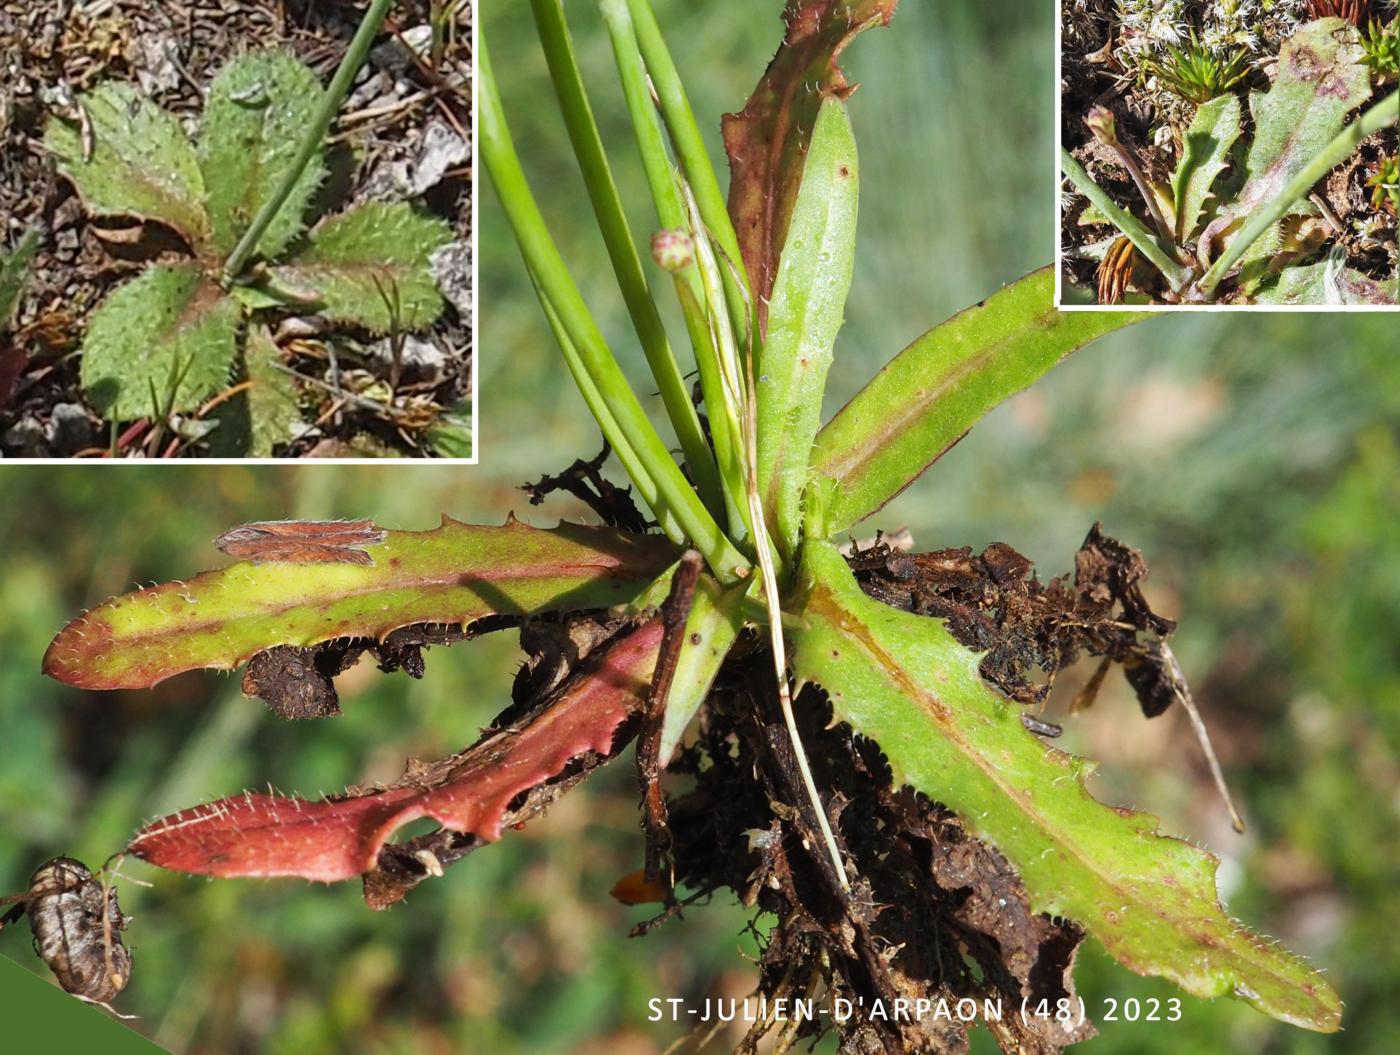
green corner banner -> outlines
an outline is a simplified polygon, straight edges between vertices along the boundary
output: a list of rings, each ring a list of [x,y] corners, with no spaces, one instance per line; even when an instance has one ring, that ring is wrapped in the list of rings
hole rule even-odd
[[[0,955],[0,1029],[4,1038],[0,1045],[7,1052],[26,1055],[48,1052],[99,1052],[103,1055],[164,1055],[163,1050],[108,1014],[69,995],[48,980],[30,972],[4,955]]]

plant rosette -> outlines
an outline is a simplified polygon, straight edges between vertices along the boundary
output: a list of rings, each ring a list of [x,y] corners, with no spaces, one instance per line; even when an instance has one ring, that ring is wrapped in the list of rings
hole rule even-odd
[[[305,227],[328,171],[319,141],[304,163],[298,155],[327,99],[313,71],[289,55],[270,51],[242,55],[223,67],[210,86],[196,141],[191,143],[175,118],[126,84],[108,82],[77,98],[80,117],[52,116],[45,143],[93,216],[130,216],[160,223],[180,235],[192,255],[184,261],[156,264],[112,292],[91,316],[81,345],[80,378],[87,399],[113,423],[148,417],[158,421],[196,410],[240,374],[249,381],[250,455],[266,456],[298,428],[297,389],[260,320],[268,311],[296,311],[379,334],[423,329],[435,321],[443,307],[428,258],[452,238],[450,225],[406,203],[365,202]],[[222,270],[258,216],[289,179],[291,185],[235,275]]]

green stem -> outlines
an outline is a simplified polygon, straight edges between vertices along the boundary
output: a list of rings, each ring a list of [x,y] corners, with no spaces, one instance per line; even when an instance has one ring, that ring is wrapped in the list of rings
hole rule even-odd
[[[579,372],[587,375],[608,415],[598,417],[599,426],[615,449],[630,447],[647,473],[645,479],[633,479],[641,496],[663,525],[672,517],[677,532],[704,554],[714,575],[728,585],[748,576],[752,565],[727,538],[676,465],[617,364],[551,236],[527,182],[508,129],[484,34],[479,33],[477,47],[479,150],[527,266],[576,353]]]
[[[738,275],[737,280],[727,267],[723,276],[727,304],[736,330],[742,332],[757,325],[751,313],[750,299],[739,290],[738,281],[751,289],[726,201],[682,82],[648,0],[627,0],[638,42],[681,167],[695,197],[702,220],[721,252]]]
[[[1132,243],[1137,250],[1163,274],[1173,292],[1181,292],[1192,277],[1190,270],[1175,261],[1161,243],[1137,219],[1115,204],[1105,191],[1098,186],[1068,151],[1060,147],[1061,170],[1079,189]]]
[[[1281,192],[1261,208],[1251,213],[1249,220],[1214,262],[1199,283],[1199,291],[1205,300],[1213,300],[1217,288],[1229,270],[1261,235],[1274,223],[1281,219],[1296,202],[1306,196],[1312,186],[1338,164],[1351,155],[1364,139],[1400,119],[1400,90],[1396,90],[1371,107],[1327,144]]]
[[[394,0],[373,0],[335,73],[312,123],[305,133],[293,161],[272,196],[266,200],[227,259],[223,269],[223,281],[228,284],[241,272],[254,252],[260,238],[286,200],[306,166],[319,148],[331,122],[348,92],[353,80],[367,56],[374,39]]]
[[[560,0],[531,0],[536,24],[565,123],[622,295],[700,495],[709,509],[718,517],[724,508],[717,467],[648,286],[586,92]]]
[[[566,364],[586,404],[603,431],[624,470],[641,495],[656,494],[656,485],[643,459],[637,455],[625,431],[618,425],[606,400],[594,382],[558,314],[535,277],[530,276],[547,321],[560,347]],[[665,535],[678,545],[685,545],[684,533],[667,510],[658,514],[658,524]]]
[[[671,230],[688,230],[690,222],[647,82],[647,72],[626,0],[600,0],[600,8],[609,32],[620,81],[660,228]],[[672,276],[697,365],[704,402],[707,408],[722,407],[724,399],[716,349],[711,340],[709,325],[701,306],[706,297],[697,266],[686,267]],[[737,437],[733,437],[727,416],[710,412],[710,433],[724,495],[726,518],[731,537],[740,538],[746,531],[745,484]]]

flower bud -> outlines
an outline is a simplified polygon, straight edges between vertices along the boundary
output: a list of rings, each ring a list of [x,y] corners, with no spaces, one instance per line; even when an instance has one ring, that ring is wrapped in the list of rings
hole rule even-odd
[[[687,232],[677,229],[664,229],[653,234],[651,240],[651,253],[657,265],[666,271],[676,273],[692,264],[694,257],[694,246],[691,238]]]
[[[1113,113],[1103,106],[1095,106],[1090,111],[1085,121],[1095,138],[1105,145],[1112,147],[1117,145],[1116,125]]]

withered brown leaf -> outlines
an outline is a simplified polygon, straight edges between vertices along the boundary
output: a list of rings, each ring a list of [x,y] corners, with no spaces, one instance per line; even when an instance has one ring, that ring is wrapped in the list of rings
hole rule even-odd
[[[363,547],[384,543],[387,533],[367,518],[353,521],[273,521],[249,523],[229,530],[215,539],[215,546],[228,555],[249,560],[257,564],[273,562],[302,563],[346,563],[370,566],[375,562]]]

